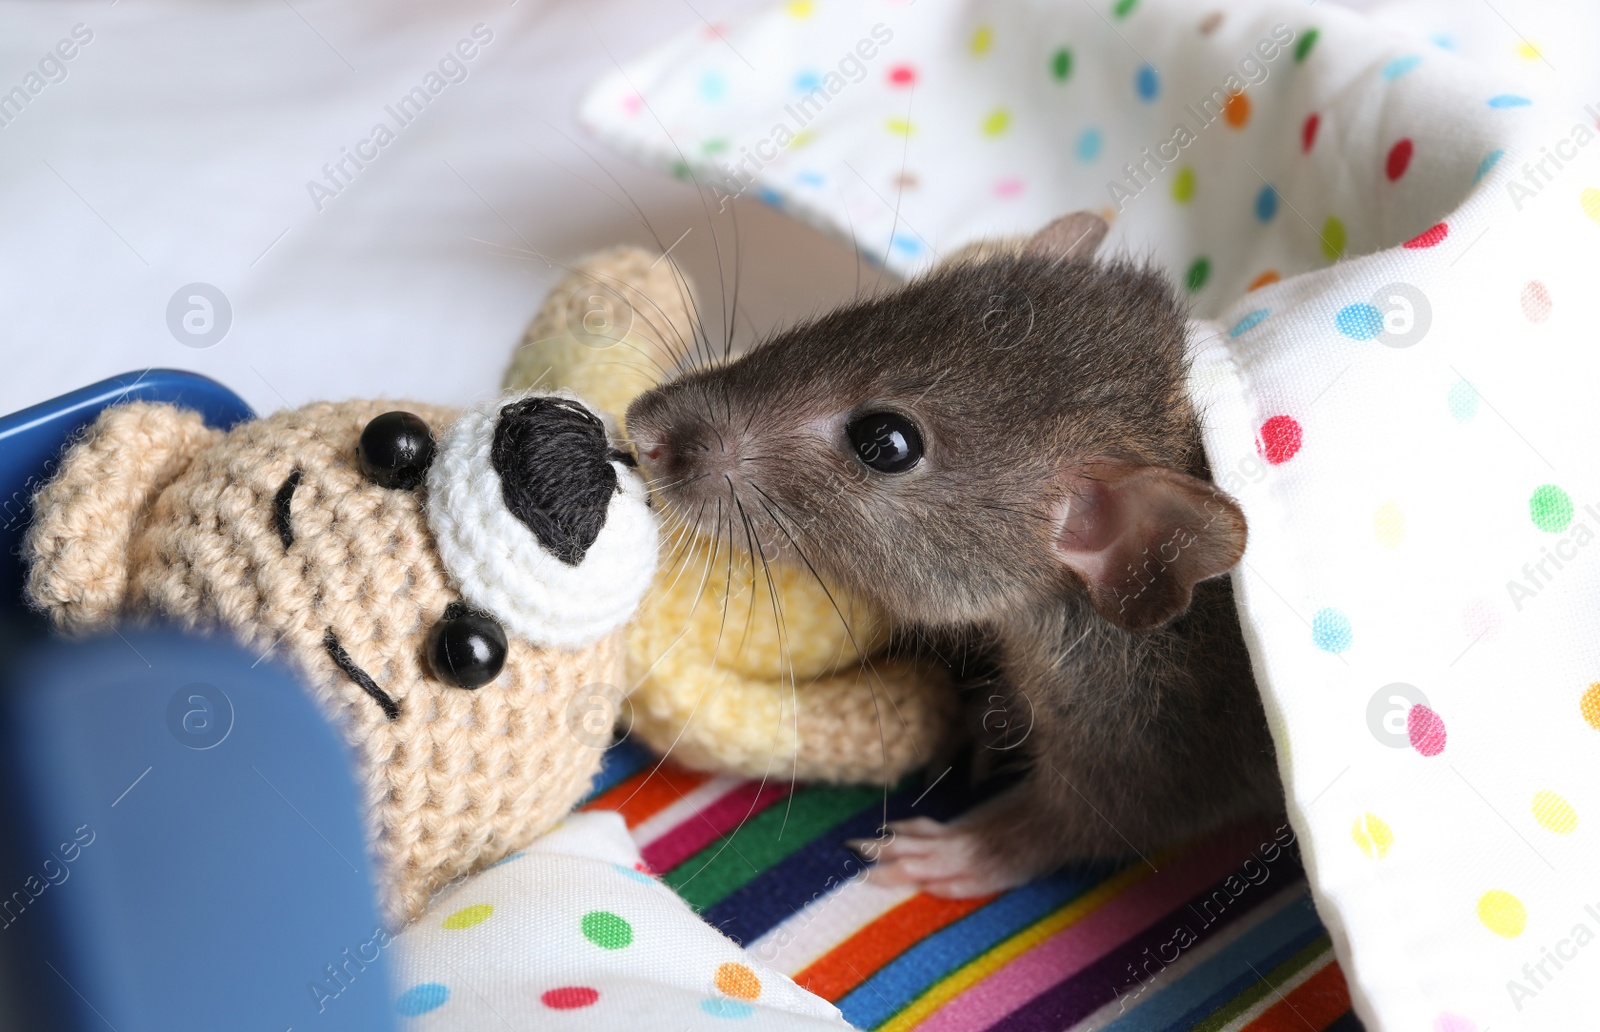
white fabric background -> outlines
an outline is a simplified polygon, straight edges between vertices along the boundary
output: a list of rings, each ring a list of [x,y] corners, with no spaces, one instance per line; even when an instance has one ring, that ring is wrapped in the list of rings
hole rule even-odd
[[[497,387],[512,348],[557,272],[522,251],[533,248],[564,262],[606,246],[652,239],[589,155],[623,181],[667,244],[691,229],[674,250],[706,297],[714,337],[723,312],[715,251],[699,199],[688,185],[641,169],[585,137],[572,116],[583,87],[671,32],[753,6],[751,0],[698,0],[690,4],[611,0],[329,2],[324,0],[5,2],[0,3],[0,91],[17,85],[76,23],[88,25],[95,37],[0,136],[0,414],[114,374],[155,366],[187,368],[216,377],[264,412],[322,397],[388,396],[462,405]],[[856,263],[849,250],[753,202],[741,205],[740,334],[802,315],[856,289]],[[460,84],[450,86],[343,194],[316,212],[304,184],[384,118],[384,110],[481,21],[496,33]],[[165,307],[176,289],[195,280],[215,284],[233,303],[233,326],[222,342],[201,351],[180,345],[167,330]],[[733,283],[731,222],[718,223],[727,282]]]

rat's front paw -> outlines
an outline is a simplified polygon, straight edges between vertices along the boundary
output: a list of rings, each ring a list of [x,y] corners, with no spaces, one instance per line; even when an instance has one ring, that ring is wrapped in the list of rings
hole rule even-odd
[[[875,862],[868,880],[887,887],[911,886],[929,894],[947,898],[969,898],[999,893],[1024,883],[1028,876],[1010,868],[982,838],[963,828],[921,817],[890,823],[883,838],[853,840],[845,844],[863,858]]]

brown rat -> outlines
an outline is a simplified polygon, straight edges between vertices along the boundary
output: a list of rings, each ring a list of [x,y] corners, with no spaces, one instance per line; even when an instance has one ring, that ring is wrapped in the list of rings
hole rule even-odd
[[[1031,715],[1023,780],[950,827],[922,818],[897,824],[888,840],[873,844],[880,878],[956,897],[1010,888],[1070,860],[1147,853],[1281,801],[1271,743],[1226,577],[1245,549],[1246,527],[1238,505],[1209,482],[1196,414],[1187,396],[1186,309],[1165,278],[1151,267],[1092,258],[1108,227],[1093,213],[1058,218],[1018,251],[983,253],[775,336],[726,365],[692,371],[638,398],[628,412],[627,425],[669,508],[705,533],[721,535],[765,557],[796,560],[867,595],[908,625],[979,633],[996,645],[1010,711]]]

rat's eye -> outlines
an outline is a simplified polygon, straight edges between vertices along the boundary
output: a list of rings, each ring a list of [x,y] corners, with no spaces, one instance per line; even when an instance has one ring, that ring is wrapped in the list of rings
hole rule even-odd
[[[915,466],[923,456],[924,446],[920,432],[911,420],[895,412],[876,412],[858,417],[847,426],[846,432],[858,457],[869,468],[882,473],[893,474],[905,472]]]
[[[430,632],[427,644],[427,658],[436,677],[445,683],[470,690],[489,683],[502,671],[507,655],[507,638],[501,626],[490,616],[467,608],[459,603],[452,603],[446,610],[444,617]]]
[[[393,411],[378,416],[369,422],[360,436],[357,452],[358,465],[367,478],[382,487],[409,490],[420,485],[433,458],[435,449],[433,436],[426,422],[410,412]]]

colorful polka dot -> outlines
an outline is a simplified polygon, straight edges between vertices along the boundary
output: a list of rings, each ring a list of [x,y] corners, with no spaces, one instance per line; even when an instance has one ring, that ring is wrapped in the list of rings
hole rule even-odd
[[[1421,62],[1421,55],[1407,55],[1395,59],[1386,64],[1381,71],[1382,78],[1393,81],[1413,71]]]
[[[581,930],[585,938],[595,945],[608,950],[620,949],[630,945],[633,940],[633,928],[624,918],[608,911],[595,910],[584,914],[581,920]]]
[[[1266,185],[1258,192],[1255,204],[1255,214],[1258,220],[1264,223],[1269,222],[1274,218],[1278,210],[1279,196],[1275,188],[1270,185]]]
[[[652,886],[656,884],[646,871],[631,868],[615,863],[614,867],[618,872],[631,880]]]
[[[1330,216],[1325,223],[1321,234],[1322,252],[1331,261],[1336,261],[1343,255],[1346,245],[1346,232],[1342,221],[1336,217]]]
[[[1486,892],[1479,898],[1476,908],[1478,918],[1492,933],[1506,938],[1515,938],[1523,932],[1527,921],[1526,908],[1517,897],[1508,892],[1496,889]]]
[[[1025,184],[1023,180],[1014,177],[999,180],[994,184],[993,191],[996,196],[1009,199],[1020,195],[1024,192]]]
[[[1148,64],[1143,64],[1136,74],[1136,90],[1140,99],[1148,102],[1156,99],[1159,94],[1159,79],[1155,68]]]
[[[1198,27],[1199,32],[1203,35],[1209,36],[1219,27],[1224,19],[1224,14],[1221,10],[1210,12]]]
[[[1574,506],[1569,494],[1556,485],[1546,484],[1537,488],[1530,498],[1529,508],[1532,521],[1540,530],[1550,533],[1560,533],[1566,529],[1574,516]]]
[[[1175,175],[1171,190],[1173,199],[1180,204],[1186,204],[1193,199],[1195,188],[1195,172],[1191,166],[1183,166]]]
[[[922,244],[914,238],[900,233],[895,233],[890,240],[890,246],[896,250],[908,255],[913,256],[921,253],[923,249]]]
[[[436,982],[420,983],[407,990],[398,997],[395,1006],[396,1011],[403,1016],[411,1017],[423,1015],[437,1009],[449,1000],[450,993],[448,987]]]
[[[1553,791],[1543,790],[1535,794],[1531,803],[1531,811],[1537,823],[1548,830],[1561,835],[1569,834],[1577,828],[1578,816],[1575,810],[1567,800]]]
[[[901,87],[914,85],[917,77],[914,67],[908,64],[900,64],[892,67],[888,74],[888,80],[892,85]]]
[[[1275,415],[1264,422],[1258,432],[1257,447],[1259,452],[1268,463],[1278,465],[1288,461],[1300,450],[1303,439],[1302,428],[1296,420],[1287,415]]]
[[[1521,308],[1524,315],[1530,322],[1541,323],[1548,319],[1552,308],[1552,300],[1548,289],[1540,281],[1530,281],[1523,289],[1520,299]]]
[[[1268,309],[1257,309],[1246,314],[1229,331],[1230,338],[1236,338],[1254,328],[1266,319],[1270,313]]]
[[[808,70],[797,74],[794,81],[795,90],[808,93],[818,88],[821,84],[820,76],[816,72]]]
[[[1579,706],[1580,712],[1586,723],[1596,730],[1600,732],[1600,682],[1590,686],[1581,697]]]
[[[1385,167],[1385,174],[1390,181],[1398,181],[1407,171],[1414,152],[1414,144],[1410,138],[1402,138],[1393,145],[1387,155]]]
[[[1127,17],[1137,6],[1138,0],[1116,0],[1113,10],[1114,16],[1119,19]]]
[[[1517,56],[1524,60],[1532,62],[1542,60],[1542,54],[1539,48],[1530,41],[1524,40],[1517,47]]]
[[[479,904],[458,910],[446,917],[440,926],[445,929],[456,930],[472,927],[485,921],[493,912],[493,906],[489,904]]]
[[[1451,385],[1447,394],[1447,405],[1452,416],[1457,422],[1466,423],[1473,419],[1478,411],[1479,403],[1479,395],[1474,386],[1463,378]]]
[[[1469,1019],[1454,1013],[1446,1012],[1441,1012],[1434,1020],[1432,1032],[1479,1032],[1476,1024]]]
[[[1405,242],[1403,246],[1409,249],[1428,249],[1436,246],[1447,238],[1450,229],[1446,223],[1438,223],[1422,233]]]
[[[1312,51],[1317,43],[1320,33],[1318,29],[1312,28],[1301,35],[1295,46],[1294,53],[1294,61],[1298,64],[1303,63]]]
[[[1492,170],[1499,162],[1505,153],[1504,149],[1497,149],[1487,154],[1480,162],[1474,175],[1474,185],[1478,182]]]
[[[1187,290],[1192,293],[1200,291],[1208,281],[1211,270],[1211,263],[1207,257],[1202,256],[1195,259],[1186,272],[1185,277],[1185,285]]]
[[[1363,853],[1370,859],[1378,860],[1385,858],[1393,843],[1393,833],[1389,826],[1375,815],[1369,812],[1356,819],[1352,828],[1352,838]]]
[[[1281,279],[1280,275],[1274,270],[1269,269],[1263,272],[1254,279],[1249,285],[1248,290],[1253,291],[1277,282]]]
[[[1374,513],[1373,522],[1375,536],[1382,547],[1393,550],[1403,541],[1406,527],[1404,514],[1397,504],[1392,501],[1386,501],[1378,506]]]
[[[913,131],[913,125],[909,119],[897,116],[891,116],[885,120],[885,128],[890,132],[897,135],[910,136]]]
[[[814,11],[814,5],[813,0],[791,0],[786,5],[787,12],[793,17],[801,19],[810,17]]]
[[[741,1001],[724,998],[709,998],[702,1001],[700,1005],[703,1012],[712,1017],[727,1019],[745,1019],[751,1017],[754,1013],[754,1008],[748,1004]]]
[[[1587,187],[1580,193],[1580,204],[1585,214],[1590,220],[1600,224],[1600,191],[1592,187]]]
[[[730,997],[746,1000],[755,1000],[762,991],[761,981],[747,965],[733,962],[725,962],[717,968],[714,981],[717,989]]]
[[[1317,648],[1336,654],[1344,651],[1350,647],[1353,637],[1350,621],[1341,611],[1333,608],[1324,608],[1315,613],[1312,620],[1312,633],[1313,641]]]
[[[993,42],[993,30],[988,26],[980,26],[974,33],[971,39],[970,46],[971,52],[975,55],[983,55],[989,51]]]
[[[1418,704],[1411,707],[1407,714],[1407,734],[1413,748],[1424,757],[1432,757],[1441,753],[1445,748],[1447,737],[1444,721],[1436,712],[1426,705]]]
[[[568,986],[551,989],[543,993],[540,998],[542,1004],[548,1008],[556,1010],[574,1010],[591,1006],[598,1001],[600,994],[595,988],[576,986]]]
[[[994,137],[1004,134],[1009,127],[1011,118],[1010,114],[1007,109],[996,109],[988,114],[983,121],[982,130],[985,135]]]
[[[1095,160],[1102,151],[1102,136],[1099,130],[1091,127],[1081,133],[1076,144],[1076,152],[1079,159],[1087,162]]]
[[[1052,77],[1059,82],[1064,82],[1068,80],[1072,72],[1073,66],[1073,56],[1070,49],[1063,47],[1056,50],[1051,58],[1050,67]]]
[[[1504,109],[1521,107],[1530,105],[1531,101],[1525,97],[1513,94],[1502,94],[1488,99],[1488,106],[1495,109]]]
[[[699,82],[699,90],[703,98],[711,102],[721,101],[727,94],[727,81],[719,72],[709,71],[703,74]]]
[[[1478,597],[1468,602],[1462,612],[1462,626],[1464,631],[1474,642],[1481,639],[1492,640],[1496,637],[1502,622],[1501,613],[1490,600],[1484,597]]]
[[[1237,129],[1243,128],[1248,122],[1251,114],[1251,103],[1247,95],[1242,92],[1230,94],[1224,105],[1223,113],[1226,123],[1231,127]]]
[[[1312,113],[1304,120],[1301,131],[1302,143],[1302,149],[1304,153],[1309,153],[1312,149],[1315,142],[1320,124],[1320,114]]]
[[[1578,700],[1578,713],[1584,715],[1584,722],[1596,731],[1600,731],[1600,682],[1589,686],[1589,690],[1584,691],[1584,696]]]
[[[1356,340],[1370,340],[1383,330],[1383,316],[1376,307],[1364,302],[1349,305],[1340,310],[1336,317],[1336,324],[1341,333]]]

